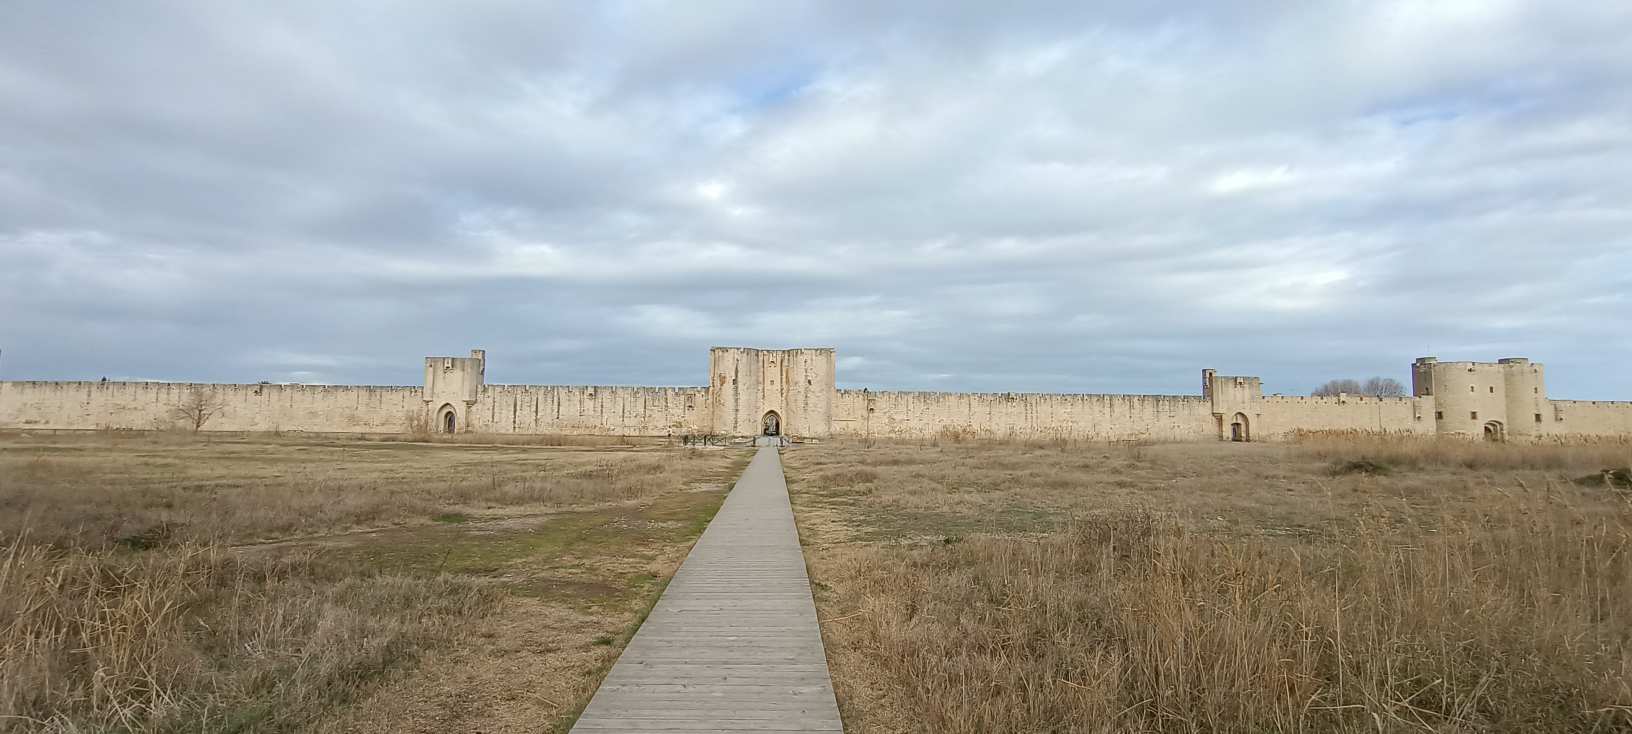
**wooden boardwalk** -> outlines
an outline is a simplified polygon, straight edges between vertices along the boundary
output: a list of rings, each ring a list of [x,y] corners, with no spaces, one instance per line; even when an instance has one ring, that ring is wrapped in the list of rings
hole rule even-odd
[[[843,732],[777,447],[761,448],[602,684],[572,730],[576,732]]]

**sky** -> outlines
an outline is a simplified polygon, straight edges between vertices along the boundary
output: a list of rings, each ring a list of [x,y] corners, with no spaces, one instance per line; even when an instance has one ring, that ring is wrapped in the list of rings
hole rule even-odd
[[[11,0],[0,9],[0,378],[418,384],[424,357],[488,349],[490,383],[702,385],[710,345],[836,348],[840,386],[924,390],[1199,393],[1201,368],[1264,377],[1266,393],[1304,394],[1329,378],[1386,375],[1407,382],[1413,357],[1484,361],[1523,355],[1546,364],[1553,397],[1632,400],[1632,2],[991,2],[984,0],[765,2],[223,2],[81,3]]]

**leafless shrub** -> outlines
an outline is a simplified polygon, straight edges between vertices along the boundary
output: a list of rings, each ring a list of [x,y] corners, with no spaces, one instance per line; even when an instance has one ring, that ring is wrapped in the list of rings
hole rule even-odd
[[[170,414],[173,419],[195,433],[201,431],[204,426],[224,408],[224,403],[212,388],[194,387],[185,394],[181,403],[172,409]]]
[[[428,412],[421,410],[419,411],[410,411],[405,420],[406,429],[405,433],[412,439],[418,441],[429,441],[434,434],[432,427],[432,417]]]
[[[1374,376],[1362,382],[1354,379],[1336,379],[1330,380],[1314,390],[1312,396],[1336,396],[1340,394],[1380,397],[1400,397],[1407,394],[1403,384],[1392,378]]]

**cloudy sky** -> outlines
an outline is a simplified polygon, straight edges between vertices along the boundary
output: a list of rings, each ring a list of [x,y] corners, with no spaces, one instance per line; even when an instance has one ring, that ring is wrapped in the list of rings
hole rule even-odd
[[[0,15],[0,378],[121,378],[417,384],[422,356],[488,348],[490,382],[702,385],[709,345],[835,346],[843,385],[909,389],[1197,393],[1200,368],[1264,376],[1268,392],[1302,393],[1329,377],[1381,374],[1406,380],[1414,356],[1486,360],[1521,354],[1547,363],[1554,397],[1632,398],[1632,5],[1623,1],[1243,3],[1008,2],[472,2],[85,3],[10,0]]]

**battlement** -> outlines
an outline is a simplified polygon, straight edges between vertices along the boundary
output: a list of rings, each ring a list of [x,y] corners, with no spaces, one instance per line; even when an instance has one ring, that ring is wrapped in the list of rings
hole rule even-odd
[[[1405,396],[1372,396],[1353,394],[1341,394],[1329,396],[1301,396],[1269,395],[1262,398],[1266,401],[1308,403],[1326,403],[1337,404],[1370,402],[1377,403],[1408,403],[1416,398]]]
[[[117,381],[0,381],[0,427],[53,429],[154,428],[172,425],[176,411],[202,391],[222,407],[204,430],[291,430],[347,433],[412,431],[624,435],[781,435],[817,438],[833,435],[903,438],[966,437],[1120,440],[1274,440],[1309,430],[1544,440],[1632,436],[1632,402],[1550,400],[1546,394],[1544,365],[1517,356],[1491,362],[1445,361],[1423,356],[1412,363],[1412,397],[1264,395],[1261,378],[1202,369],[1200,395],[837,390],[835,349],[826,347],[781,349],[712,346],[705,387],[487,384],[485,350],[473,349],[468,356],[426,356],[419,387]]]

